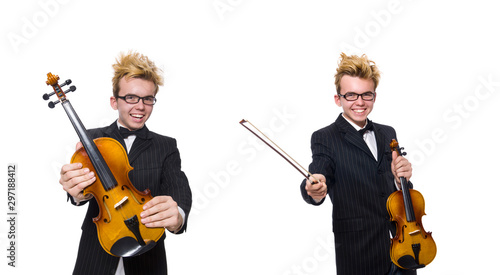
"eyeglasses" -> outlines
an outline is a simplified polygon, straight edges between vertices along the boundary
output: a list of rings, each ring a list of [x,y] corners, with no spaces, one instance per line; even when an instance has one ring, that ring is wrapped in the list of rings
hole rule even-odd
[[[356,101],[359,97],[360,95],[363,100],[370,101],[374,100],[375,96],[375,93],[371,92],[366,92],[362,94],[352,93],[354,92],[349,92],[344,95],[338,94],[339,97],[343,97],[348,101]]]
[[[156,102],[156,98],[152,96],[141,97],[134,95],[127,95],[123,96],[118,96],[115,98],[119,98],[124,100],[128,103],[130,104],[134,104],[138,103],[142,98],[143,103],[146,105],[154,105]]]

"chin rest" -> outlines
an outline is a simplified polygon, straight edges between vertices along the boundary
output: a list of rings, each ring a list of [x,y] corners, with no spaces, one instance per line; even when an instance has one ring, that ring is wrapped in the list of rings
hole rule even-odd
[[[400,266],[406,269],[417,269],[425,267],[425,265],[419,264],[417,263],[413,257],[409,255],[405,255],[405,256],[400,257],[397,261]]]

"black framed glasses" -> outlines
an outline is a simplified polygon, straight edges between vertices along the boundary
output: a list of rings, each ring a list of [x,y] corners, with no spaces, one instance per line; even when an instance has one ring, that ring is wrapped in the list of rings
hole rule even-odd
[[[156,102],[156,98],[152,96],[141,97],[134,95],[126,95],[124,96],[117,96],[116,98],[122,99],[126,102],[130,104],[134,104],[138,103],[142,98],[143,103],[146,105],[154,105]]]
[[[359,97],[360,95],[363,100],[370,101],[374,100],[375,96],[375,93],[371,92],[366,92],[362,94],[359,94],[351,92],[348,92],[344,95],[338,94],[339,97],[343,97],[345,100],[350,101],[356,101]]]

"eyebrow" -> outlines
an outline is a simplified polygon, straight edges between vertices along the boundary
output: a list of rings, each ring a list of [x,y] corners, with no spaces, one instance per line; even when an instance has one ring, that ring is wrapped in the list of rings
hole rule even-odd
[[[135,96],[143,98],[143,97],[140,96],[135,94],[126,94],[123,96]],[[143,96],[146,97],[156,97],[153,95],[149,95],[147,96]]]
[[[372,91],[367,91],[360,94],[371,93],[375,93]],[[352,91],[348,91],[347,93],[346,91],[346,94],[349,93],[359,94],[357,93]]]

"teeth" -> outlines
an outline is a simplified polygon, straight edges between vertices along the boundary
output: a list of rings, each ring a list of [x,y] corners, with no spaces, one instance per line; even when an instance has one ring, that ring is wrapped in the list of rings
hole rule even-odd
[[[355,111],[353,112],[360,113],[364,112],[364,110],[352,110]]]
[[[142,118],[144,116],[142,115],[136,115],[132,114],[131,116],[138,118]]]

